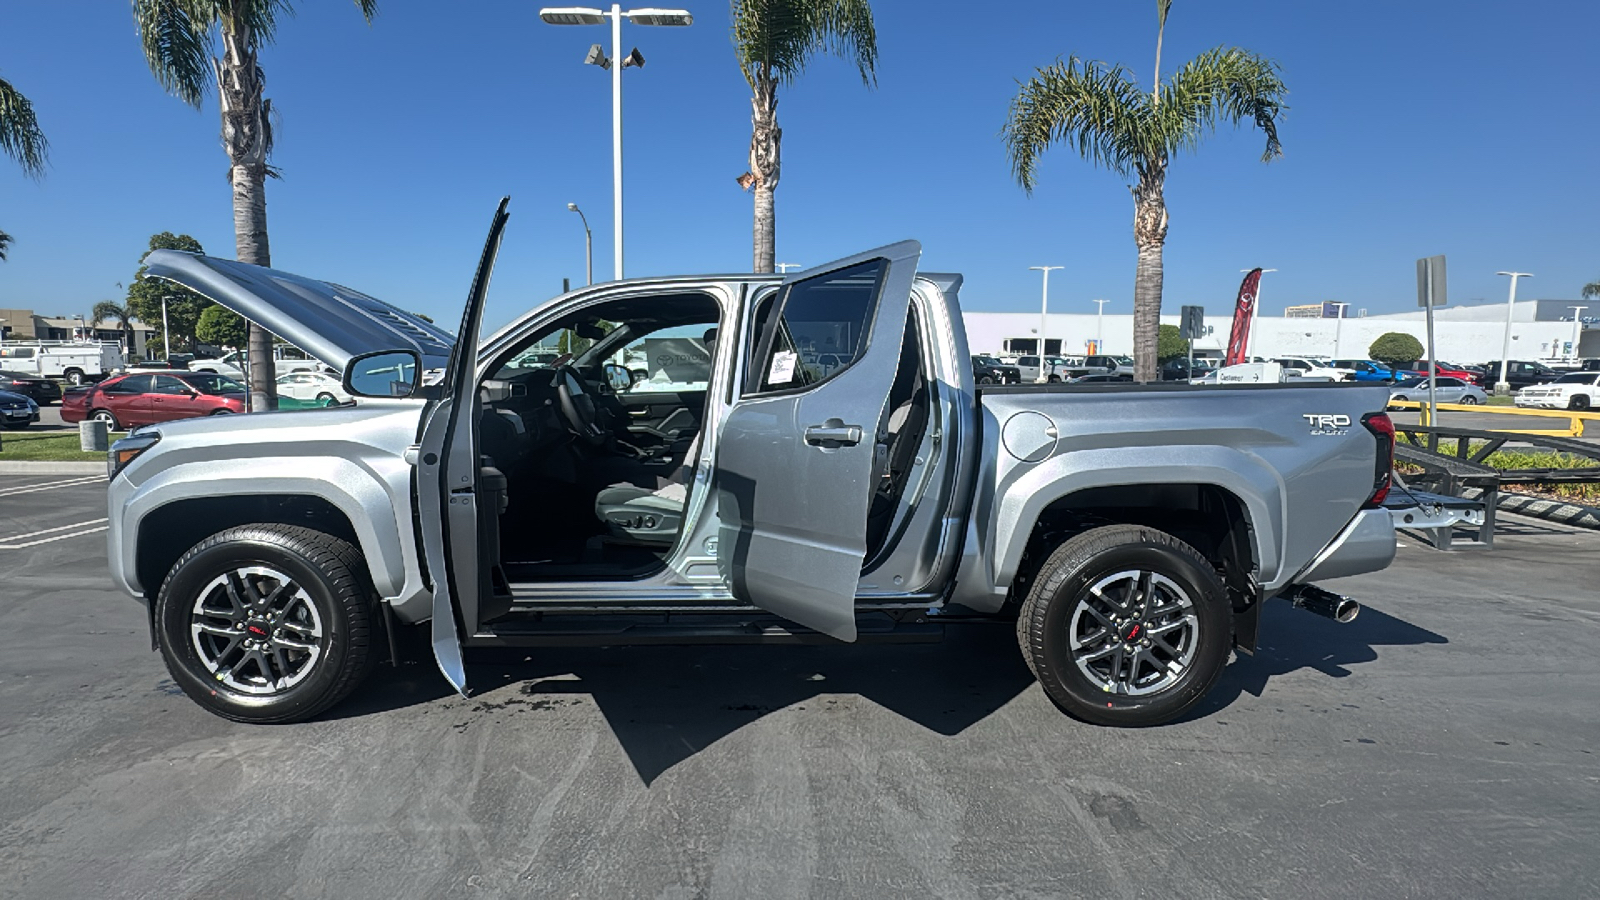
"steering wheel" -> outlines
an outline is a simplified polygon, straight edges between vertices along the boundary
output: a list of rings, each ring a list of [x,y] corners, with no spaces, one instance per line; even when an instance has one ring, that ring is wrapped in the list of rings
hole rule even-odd
[[[598,423],[597,409],[593,399],[586,391],[583,378],[575,368],[569,365],[555,366],[553,381],[556,388],[560,411],[569,429],[580,439],[592,446],[602,446],[606,441],[609,435]]]

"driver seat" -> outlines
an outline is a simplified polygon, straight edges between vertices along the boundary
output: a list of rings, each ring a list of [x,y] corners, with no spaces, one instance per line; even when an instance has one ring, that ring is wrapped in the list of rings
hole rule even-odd
[[[687,447],[681,466],[654,491],[627,483],[618,484],[602,489],[595,497],[595,515],[614,535],[652,546],[669,547],[675,542],[682,524],[688,498],[688,488],[697,466],[700,445],[705,425]],[[704,332],[703,341],[714,365],[717,328],[713,327]]]

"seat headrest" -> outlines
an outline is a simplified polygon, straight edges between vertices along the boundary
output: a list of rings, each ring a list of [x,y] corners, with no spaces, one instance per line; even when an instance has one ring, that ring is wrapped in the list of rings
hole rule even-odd
[[[718,327],[713,327],[706,330],[703,336],[703,343],[707,345],[708,349],[716,342],[718,333]]]

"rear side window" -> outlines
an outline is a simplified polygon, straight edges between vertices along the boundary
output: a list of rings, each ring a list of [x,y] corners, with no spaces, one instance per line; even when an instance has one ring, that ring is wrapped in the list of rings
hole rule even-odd
[[[887,261],[874,260],[791,284],[777,298],[778,313],[763,320],[757,362],[747,377],[746,396],[810,387],[825,382],[851,365],[865,348]]]
[[[109,385],[104,389],[106,393],[117,394],[136,394],[145,393],[149,387],[152,376],[146,375],[129,376]]]

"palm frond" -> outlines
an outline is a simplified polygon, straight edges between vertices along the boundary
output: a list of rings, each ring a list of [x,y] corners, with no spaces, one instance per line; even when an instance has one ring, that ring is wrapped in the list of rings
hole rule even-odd
[[[731,35],[742,71],[753,88],[759,80],[767,79],[790,85],[804,70],[811,57],[820,50],[854,62],[865,84],[874,84],[877,55],[875,27],[869,0],[733,0],[731,11]]]
[[[132,0],[133,12],[143,51],[151,71],[162,86],[188,104],[198,108],[213,77],[210,62],[211,28],[218,20],[218,11],[213,3],[202,0]]]
[[[1070,57],[1040,70],[1022,86],[1010,105],[1007,123],[1002,132],[1015,178],[1029,193],[1034,188],[1038,158],[1049,145],[1059,142],[1073,146],[1082,157],[1126,177],[1142,162],[1163,152],[1159,134],[1153,134],[1150,97],[1139,90],[1124,67]]]
[[[121,328],[126,329],[132,314],[130,308],[108,300],[96,302],[91,311],[92,322],[96,324],[105,320],[117,320]]]
[[[37,178],[43,175],[48,153],[48,143],[38,125],[31,102],[8,82],[0,78],[0,150],[11,156],[20,164],[25,174]]]
[[[1288,108],[1285,102],[1287,91],[1275,62],[1238,48],[1218,47],[1200,54],[1181,68],[1162,89],[1157,116],[1167,154],[1174,155],[1182,147],[1192,148],[1222,122],[1237,125],[1249,119],[1264,133],[1267,142],[1261,160],[1269,162],[1283,153],[1277,130],[1278,120]]]
[[[1600,297],[1600,280],[1598,280],[1587,284],[1583,287],[1581,292],[1584,299],[1590,299]]]
[[[378,13],[378,0],[353,0],[360,10],[369,25]]]
[[[10,235],[2,230],[0,230],[0,262],[6,261],[8,248],[13,239]]]

